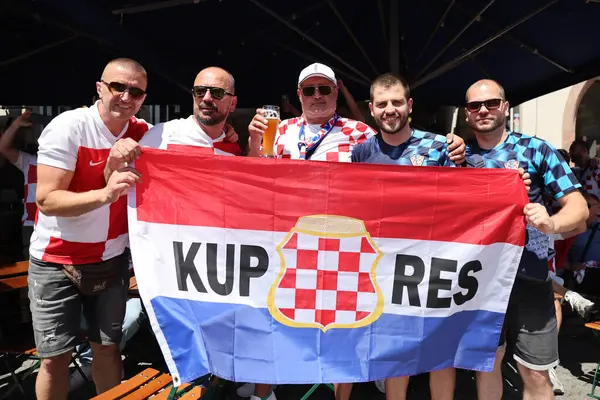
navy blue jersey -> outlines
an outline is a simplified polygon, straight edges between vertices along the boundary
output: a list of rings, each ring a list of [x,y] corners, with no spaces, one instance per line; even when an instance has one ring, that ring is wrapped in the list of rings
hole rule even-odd
[[[509,132],[507,139],[493,149],[487,150],[479,148],[476,141],[467,144],[466,163],[468,167],[517,169],[522,168],[530,174],[532,183],[528,194],[530,202],[544,204],[543,196],[545,193],[557,200],[570,193],[576,191],[581,187],[571,169],[555,148],[548,143],[540,139],[519,133]],[[519,276],[539,280],[548,280],[548,273],[549,237],[536,229],[528,225],[526,242],[519,268]]]
[[[359,162],[375,164],[389,164],[413,166],[454,166],[454,162],[450,161],[447,149],[446,137],[428,132],[417,130],[413,130],[411,137],[405,142],[398,146],[392,146],[388,144],[383,140],[382,135],[377,135],[371,138],[354,148],[351,158],[353,162]]]

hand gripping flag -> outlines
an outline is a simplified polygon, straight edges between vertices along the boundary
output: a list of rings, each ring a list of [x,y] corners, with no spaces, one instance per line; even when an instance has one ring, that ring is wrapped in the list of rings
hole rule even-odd
[[[240,382],[275,383],[319,383],[368,381],[396,376],[405,376],[450,367],[491,372],[509,297],[525,239],[524,205],[529,201],[518,171],[354,164],[193,155],[147,149],[136,163],[144,181],[129,193],[129,223],[132,254],[140,293],[176,386],[210,372],[220,377]]]

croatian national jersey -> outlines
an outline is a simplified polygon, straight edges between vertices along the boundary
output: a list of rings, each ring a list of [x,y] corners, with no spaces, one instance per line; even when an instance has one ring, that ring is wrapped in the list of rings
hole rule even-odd
[[[24,176],[24,211],[22,217],[22,224],[25,226],[34,226],[35,218],[37,209],[36,200],[37,165],[37,157],[28,153],[19,150],[19,155],[17,161],[13,164],[20,170],[21,170]]]
[[[159,124],[149,130],[140,143],[140,147],[149,147],[159,149],[190,151],[197,153],[202,153],[218,155],[241,155],[241,147],[236,143],[230,143],[225,141],[225,135],[224,131],[218,138],[213,139],[205,133],[192,115],[186,119],[178,119]]]
[[[455,166],[448,156],[446,137],[415,129],[412,133],[411,137],[405,142],[398,146],[393,146],[386,143],[381,135],[374,136],[365,142],[355,147],[352,156],[352,162],[357,162],[379,164],[392,164],[410,166]]]
[[[81,108],[61,113],[47,125],[39,139],[38,165],[45,165],[74,172],[68,191],[80,193],[105,188],[104,170],[111,147],[121,138],[131,138],[138,142],[150,127],[145,121],[131,118],[126,126],[118,136],[112,134],[101,119],[97,103],[89,108]],[[30,247],[30,253],[32,257],[48,262],[73,265],[95,263],[111,259],[123,253],[128,242],[126,204],[126,196],[122,196],[119,200],[77,217],[65,217],[47,216],[39,211]]]
[[[467,144],[466,162],[469,167],[501,168],[514,169],[522,168],[530,174],[532,183],[528,194],[530,202],[544,204],[543,195],[545,191],[557,200],[570,193],[576,191],[581,187],[572,171],[560,154],[553,146],[546,142],[537,138],[518,133],[509,132],[507,139],[502,143],[490,150],[480,149],[475,141]],[[518,276],[538,280],[548,280],[548,271],[549,236],[528,225],[526,243],[520,263]]]
[[[351,154],[355,146],[376,135],[376,131],[367,125],[361,122],[341,117],[339,117],[330,132],[323,138],[310,157],[309,160],[343,162],[351,162]],[[299,143],[301,126],[305,123],[306,136],[312,131],[319,130],[322,126],[311,126],[311,124],[306,124],[303,117],[299,117],[282,121],[279,125],[275,143],[276,154],[278,158],[283,158],[300,159],[300,150]]]

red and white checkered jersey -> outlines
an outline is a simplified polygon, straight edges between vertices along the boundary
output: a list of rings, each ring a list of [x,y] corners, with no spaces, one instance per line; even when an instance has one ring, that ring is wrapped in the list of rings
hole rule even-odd
[[[14,164],[17,168],[23,172],[24,178],[24,211],[22,217],[22,224],[26,226],[33,226],[35,221],[36,213],[37,209],[36,200],[37,166],[37,157],[28,153],[19,150],[19,155],[17,160]]]
[[[203,153],[219,155],[241,155],[241,147],[236,143],[230,143],[225,141],[225,133],[223,132],[218,138],[214,139],[207,135],[201,127],[196,121],[194,116],[190,116],[186,119],[178,119],[159,124],[150,129],[140,142],[140,146],[160,149],[193,151],[196,153]]]
[[[590,167],[585,170],[581,179],[581,183],[583,187],[586,192],[594,194],[600,198],[600,164],[594,168]]]
[[[119,139],[128,137],[139,142],[151,125],[142,120],[131,118],[119,136],[112,134],[101,119],[97,104],[89,108],[81,108],[62,113],[52,120],[43,131],[39,140],[38,165],[46,165],[74,172],[68,191],[80,193],[105,188],[104,170],[110,149]],[[65,217],[47,216],[39,211],[30,247],[30,256],[44,261],[62,264],[88,264],[110,259],[123,253],[128,242],[126,204],[126,196],[122,196],[119,200],[77,217]]]
[[[593,194],[600,198],[600,164],[594,168],[590,166],[578,176],[580,183],[585,191],[585,192]],[[600,216],[600,211],[598,215]]]
[[[310,158],[310,160],[343,162],[351,162],[351,152],[355,146],[365,141],[372,136],[376,135],[376,131],[362,122],[340,117],[337,121],[335,125],[318,146]],[[298,146],[300,129],[305,122],[303,116],[282,121],[279,125],[275,143],[277,157],[283,158],[300,159],[300,150]]]

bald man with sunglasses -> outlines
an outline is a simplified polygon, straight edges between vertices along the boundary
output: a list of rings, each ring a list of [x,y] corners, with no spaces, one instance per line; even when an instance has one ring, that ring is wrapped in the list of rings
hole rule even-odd
[[[105,170],[105,178],[107,182],[115,171],[122,171],[132,162],[141,156],[144,147],[182,151],[200,154],[233,155],[242,156],[242,150],[237,141],[238,136],[230,125],[226,122],[229,114],[235,110],[237,103],[237,97],[235,93],[235,80],[229,72],[219,67],[208,67],[199,72],[195,79],[191,92],[193,103],[193,114],[186,118],[172,120],[155,126],[147,132],[139,143],[131,138],[119,141],[112,148]],[[259,156],[260,149],[252,144],[257,142],[250,137],[247,156]]]
[[[579,191],[581,185],[560,153],[550,144],[538,138],[519,133],[506,131],[506,120],[509,115],[510,106],[503,87],[496,81],[485,79],[474,83],[467,89],[465,109],[466,122],[475,134],[475,140],[470,141],[467,146],[466,166],[477,168],[523,169],[530,174],[532,183],[528,195],[530,201],[523,210],[527,224],[525,245],[510,297],[493,372],[477,372],[476,377],[478,397],[492,400],[501,399],[503,388],[501,366],[505,344],[510,346],[523,382],[523,399],[553,399],[554,395],[548,372],[558,364],[558,339],[552,280],[548,269],[549,237],[556,234],[575,235],[584,231],[589,213],[585,200]],[[544,204],[544,195],[551,195],[560,205],[560,211],[550,216]]]

